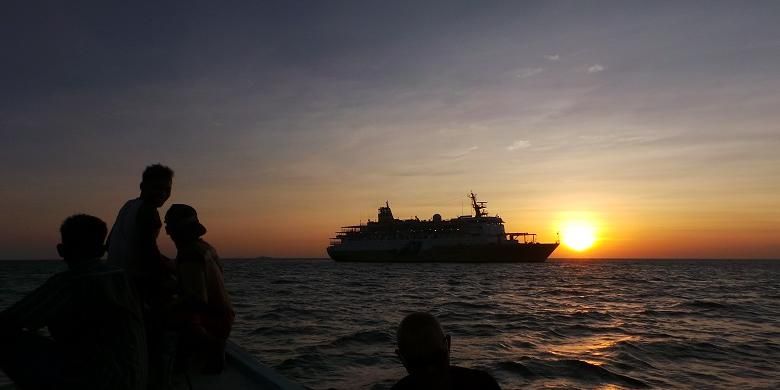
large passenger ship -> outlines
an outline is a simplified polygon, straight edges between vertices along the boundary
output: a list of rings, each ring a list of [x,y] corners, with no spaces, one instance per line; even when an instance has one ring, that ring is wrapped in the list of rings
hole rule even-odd
[[[347,262],[544,262],[560,243],[538,243],[534,233],[513,233],[505,232],[503,220],[498,216],[489,216],[486,210],[486,202],[478,201],[476,196],[472,191],[469,195],[474,214],[445,220],[437,213],[429,220],[410,219],[402,220],[394,218],[388,202],[378,209],[378,219],[364,224],[343,227],[331,241],[327,251],[332,260]]]

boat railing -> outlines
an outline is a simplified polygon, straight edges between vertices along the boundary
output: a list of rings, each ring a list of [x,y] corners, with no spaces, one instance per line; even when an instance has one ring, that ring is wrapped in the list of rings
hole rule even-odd
[[[523,244],[529,244],[536,243],[536,233],[530,233],[522,232],[520,233],[505,233],[507,240],[511,241],[515,241],[519,242],[519,237],[523,237]]]

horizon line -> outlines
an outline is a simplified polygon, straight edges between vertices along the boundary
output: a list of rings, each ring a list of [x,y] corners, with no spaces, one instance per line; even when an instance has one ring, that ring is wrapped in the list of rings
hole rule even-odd
[[[678,258],[672,257],[561,257],[559,258],[548,258],[547,261],[559,261],[574,260],[587,261],[600,260],[611,261],[632,260],[651,261],[655,260],[684,261],[732,260],[733,261],[780,261],[780,258],[746,258],[714,257],[682,257]],[[286,256],[282,257],[266,256],[258,256],[256,257],[227,257],[221,258],[221,260],[232,261],[247,261],[278,260],[328,260],[333,261],[330,257],[304,257]],[[5,259],[0,259],[0,262],[5,261],[64,261],[60,258],[9,258]],[[388,263],[405,263],[403,262],[385,262]],[[487,264],[492,262],[483,262]],[[481,262],[472,262],[475,263],[483,263]]]

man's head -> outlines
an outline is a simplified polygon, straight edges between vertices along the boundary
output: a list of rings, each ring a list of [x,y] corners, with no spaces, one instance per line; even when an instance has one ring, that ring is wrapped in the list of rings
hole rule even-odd
[[[61,239],[61,243],[57,245],[57,250],[59,254],[64,260],[70,264],[84,260],[98,259],[103,256],[105,249],[104,241],[107,234],[107,226],[103,221],[96,217],[83,214],[78,214],[67,218],[60,227]]]
[[[199,221],[196,210],[191,206],[184,204],[173,204],[167,211],[164,219],[166,232],[175,242],[179,242],[195,240],[204,235],[207,230]]]
[[[398,348],[396,352],[409,373],[432,371],[441,369],[449,366],[450,336],[445,335],[437,319],[432,314],[418,312],[407,315],[401,322],[397,331],[397,338]]]
[[[169,168],[160,164],[156,164],[146,167],[142,176],[142,181],[140,185],[142,199],[158,208],[162,206],[170,197],[174,172]]]

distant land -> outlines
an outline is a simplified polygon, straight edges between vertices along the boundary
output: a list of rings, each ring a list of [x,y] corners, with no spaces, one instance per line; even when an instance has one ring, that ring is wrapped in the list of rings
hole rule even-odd
[[[261,256],[250,258],[225,258],[225,260],[331,260],[327,257],[283,257]]]

